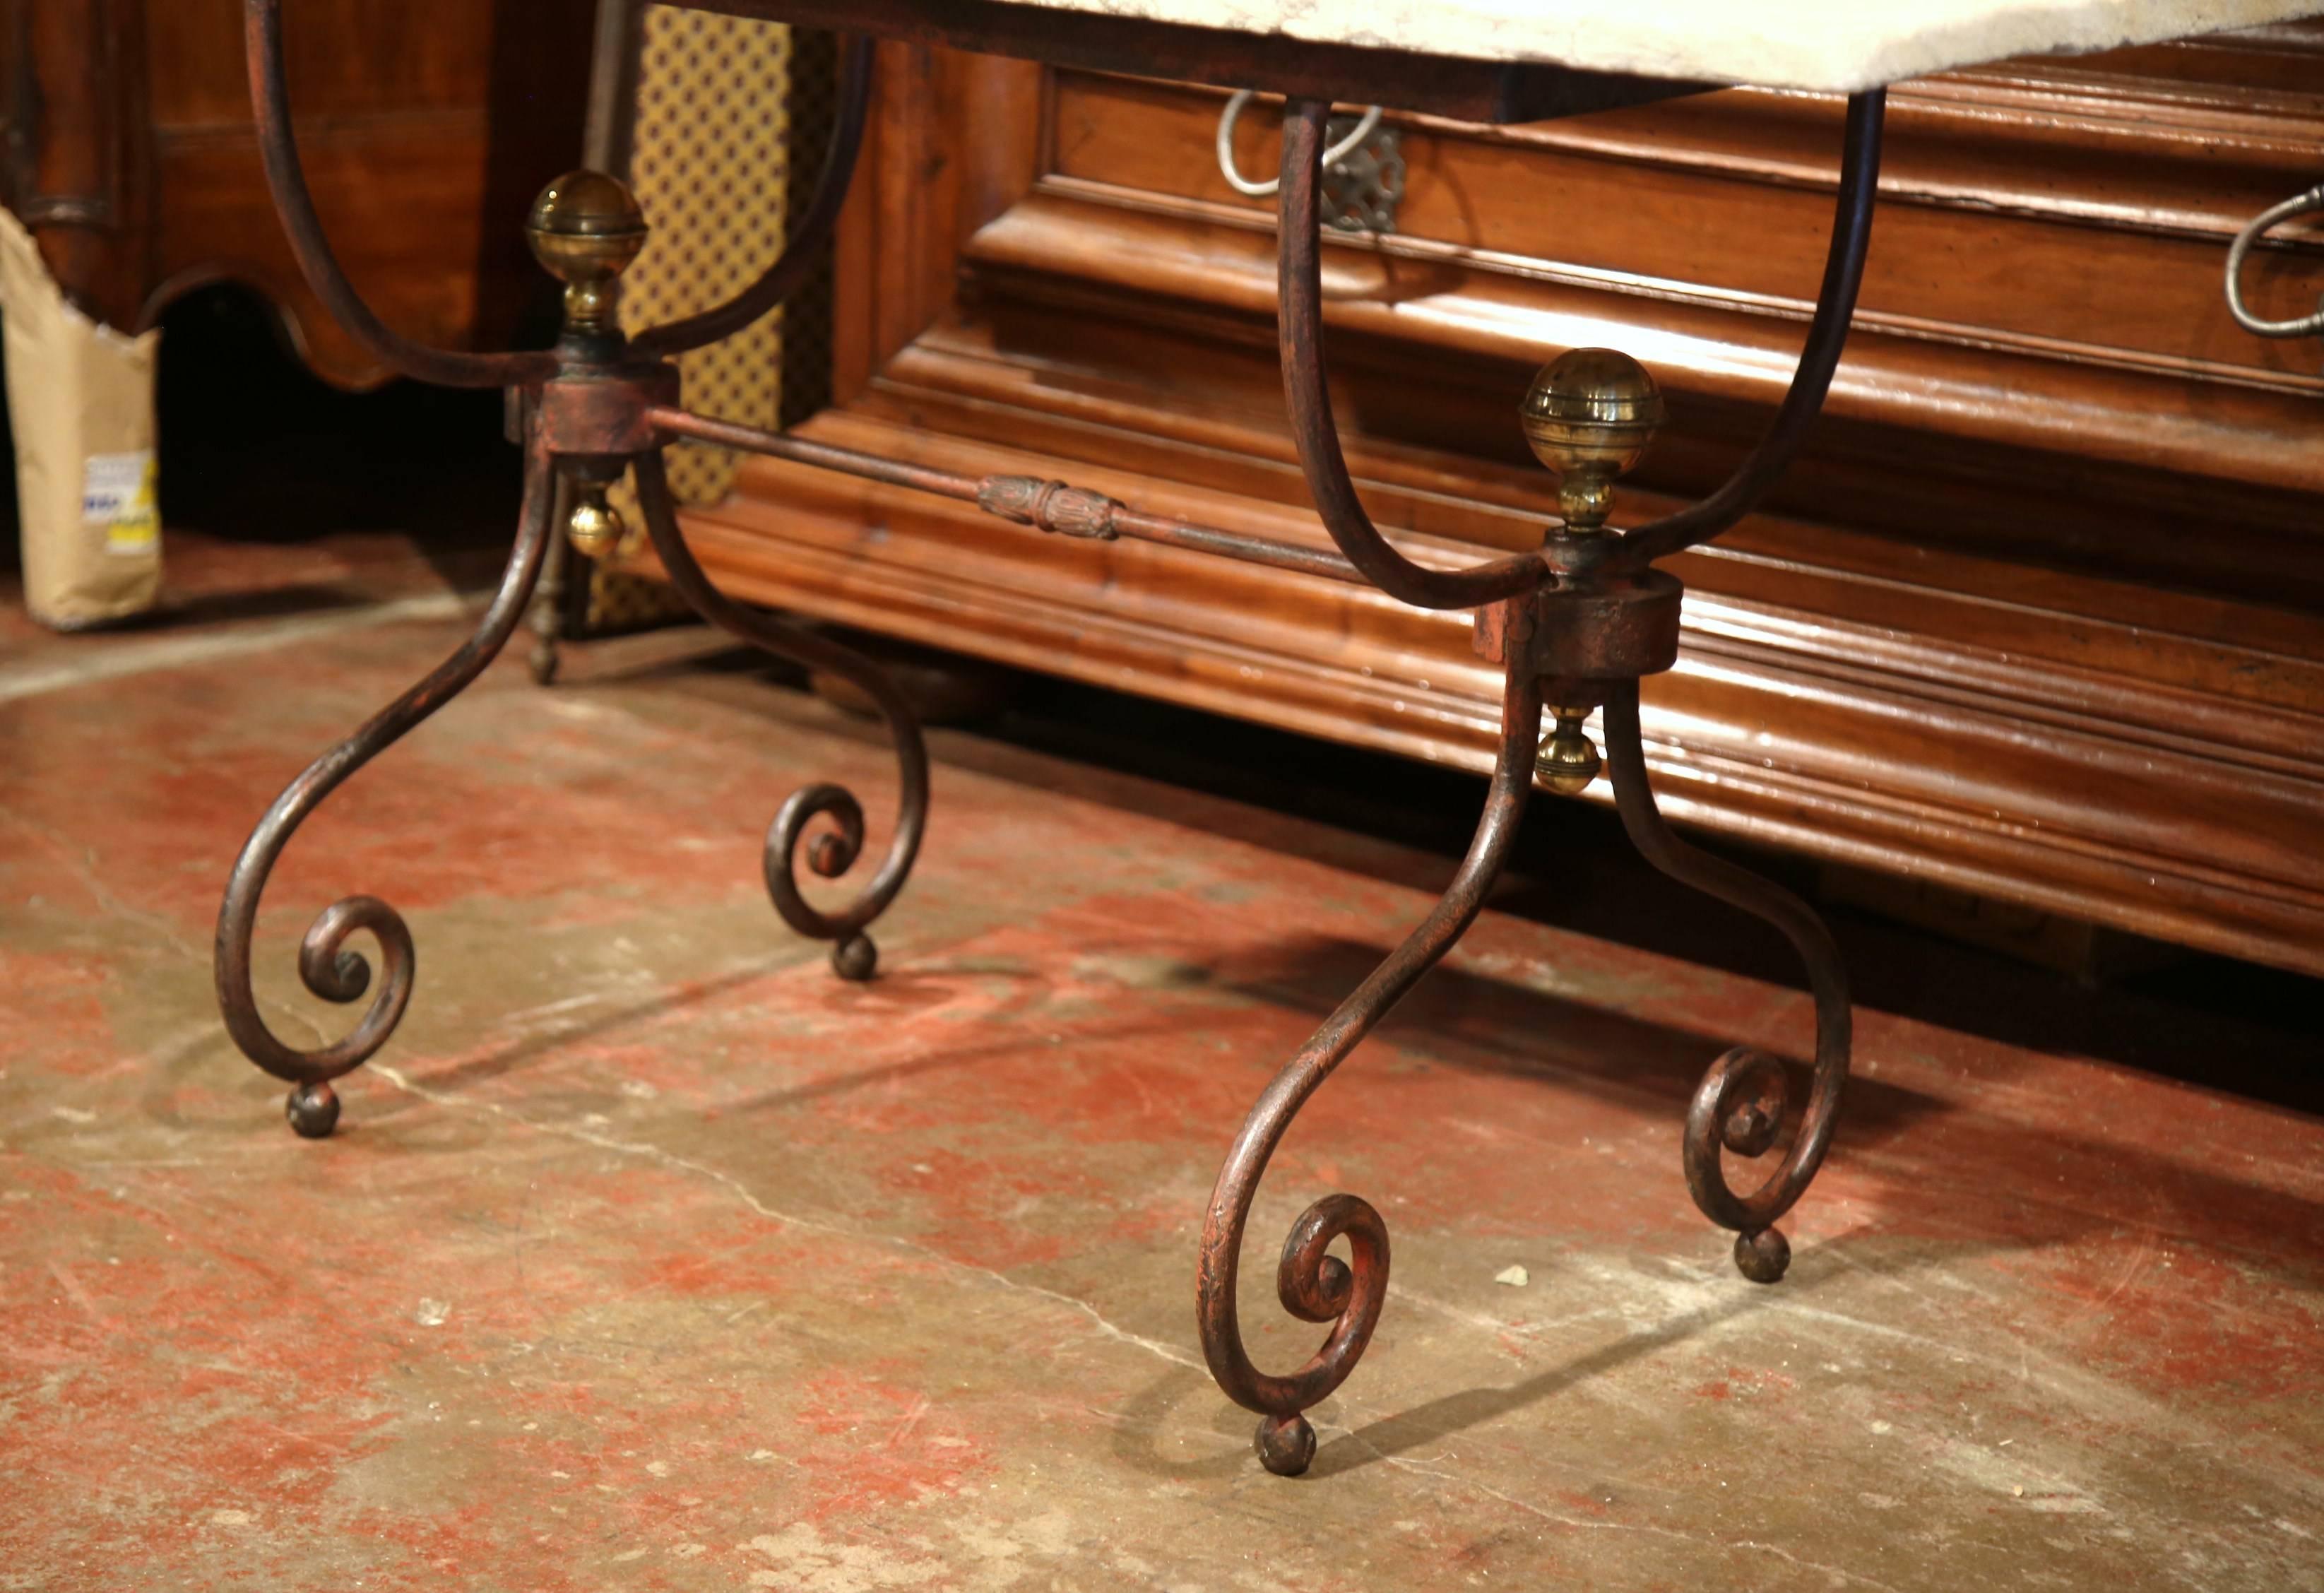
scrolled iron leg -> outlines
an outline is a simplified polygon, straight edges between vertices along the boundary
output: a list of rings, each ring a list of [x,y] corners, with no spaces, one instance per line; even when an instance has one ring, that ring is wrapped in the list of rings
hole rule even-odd
[[[826,815],[833,824],[807,844],[807,865],[823,878],[838,878],[855,863],[864,842],[864,814],[857,798],[844,787],[822,782],[801,788],[783,803],[767,833],[762,869],[768,890],[780,916],[798,934],[833,942],[832,966],[844,980],[868,981],[877,967],[877,948],[866,930],[896,896],[908,876],[926,828],[929,766],[917,715],[892,681],[874,663],[839,643],[733,603],[712,585],[684,543],[659,454],[637,456],[633,465],[641,510],[658,556],[676,589],[703,618],[766,651],[848,680],[873,701],[890,728],[899,765],[899,794],[895,834],[873,878],[848,906],[826,914],[806,902],[796,878],[799,846],[812,820]]]
[[[475,632],[449,658],[295,778],[259,821],[235,864],[219,909],[213,974],[226,1027],[243,1053],[258,1067],[294,1085],[285,1112],[296,1132],[311,1139],[329,1136],[339,1119],[339,1101],[329,1082],[364,1063],[383,1046],[399,1024],[411,995],[415,958],[409,928],[392,906],[371,895],[348,897],[326,908],[309,927],[298,958],[300,977],[308,990],[332,1002],[355,1002],[373,986],[370,965],[346,944],[357,932],[370,932],[380,944],[382,976],[369,1008],[351,1034],[311,1051],[289,1046],[272,1031],[258,1010],[252,982],[252,939],[260,900],[275,862],[302,821],[337,787],[468,686],[498,654],[521,619],[541,567],[550,529],[551,474],[546,452],[535,443],[528,447],[525,495],[515,545],[497,591]]]
[[[527,658],[528,669],[536,685],[546,687],[556,683],[560,667],[560,649],[564,630],[564,582],[572,558],[564,540],[553,536],[530,607],[525,623],[534,640]],[[563,523],[567,516],[562,512],[553,515],[553,523]]]
[[[1262,1373],[1250,1361],[1239,1332],[1236,1288],[1244,1233],[1256,1192],[1271,1157],[1299,1110],[1351,1051],[1444,954],[1475,918],[1505,860],[1529,795],[1541,709],[1540,687],[1529,672],[1513,667],[1505,682],[1500,743],[1488,800],[1471,848],[1450,888],[1422,925],[1344,1000],[1262,1093],[1228,1153],[1209,1204],[1197,1266],[1197,1325],[1209,1367],[1224,1394],[1262,1417],[1254,1442],[1264,1466],[1276,1475],[1298,1476],[1313,1459],[1316,1435],[1304,1413],[1330,1395],[1353,1369],[1379,1321],[1388,1277],[1389,1248],[1386,1225],[1374,1207],[1351,1194],[1329,1194],[1305,1211],[1286,1239],[1277,1271],[1277,1296],[1286,1312],[1305,1321],[1333,1324],[1329,1337],[1299,1371],[1285,1377]],[[1351,1241],[1351,1265],[1326,1254],[1341,1236]]]
[[[1683,1135],[1683,1164],[1691,1194],[1711,1221],[1737,1232],[1734,1258],[1743,1275],[1757,1283],[1776,1283],[1789,1266],[1790,1246],[1775,1224],[1797,1201],[1821,1165],[1834,1128],[1851,1054],[1851,1013],[1845,971],[1828,928],[1808,906],[1775,884],[1690,846],[1674,835],[1660,815],[1648,783],[1641,741],[1638,685],[1632,679],[1614,689],[1603,709],[1607,750],[1619,815],[1633,844],[1665,874],[1750,913],[1783,931],[1806,962],[1816,1007],[1817,1038],[1813,1075],[1789,1152],[1779,1168],[1748,1195],[1737,1195],[1726,1180],[1722,1152],[1758,1156],[1776,1145],[1793,1104],[1786,1072],[1775,1058],[1744,1046],[1730,1050],[1714,1062],[1692,1100]]]

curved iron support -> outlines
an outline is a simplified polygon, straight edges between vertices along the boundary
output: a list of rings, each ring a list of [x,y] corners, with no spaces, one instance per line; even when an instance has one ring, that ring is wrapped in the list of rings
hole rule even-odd
[[[864,840],[864,815],[856,796],[841,786],[822,782],[801,788],[784,802],[768,833],[763,857],[764,881],[781,917],[803,936],[834,941],[833,966],[844,979],[869,980],[876,966],[876,947],[865,930],[896,896],[908,874],[925,832],[928,802],[928,767],[924,741],[913,709],[886,674],[858,653],[833,640],[733,603],[710,582],[683,540],[660,456],[657,450],[636,456],[633,465],[640,507],[655,550],[674,587],[703,618],[758,647],[805,667],[839,676],[874,702],[891,730],[899,766],[899,790],[895,834],[872,879],[847,907],[826,914],[807,903],[797,884],[797,849],[808,823],[819,815],[829,815],[838,829],[819,834],[807,849],[807,865],[819,876],[836,879],[855,863]]]
[[[1346,467],[1323,373],[1319,193],[1328,104],[1293,99],[1285,106],[1279,186],[1278,342],[1283,382],[1296,447],[1309,490],[1326,529],[1347,558],[1380,589],[1406,603],[1429,609],[1471,608],[1533,590],[1550,578],[1539,555],[1526,553],[1455,570],[1431,569],[1413,562],[1386,541],[1365,512]]]
[[[774,262],[756,281],[725,304],[639,334],[631,340],[632,348],[648,357],[668,357],[696,348],[740,332],[786,301],[822,258],[834,231],[851,185],[866,124],[875,58],[874,44],[867,35],[852,40],[842,72],[836,123],[815,195]]]
[[[214,976],[225,1024],[239,1048],[257,1066],[295,1086],[285,1109],[294,1129],[309,1138],[328,1136],[337,1121],[340,1103],[327,1082],[364,1064],[382,1047],[399,1024],[411,994],[415,957],[409,929],[392,906],[369,895],[343,898],[318,916],[303,939],[299,962],[301,980],[313,994],[341,1004],[359,999],[372,982],[370,966],[360,953],[344,949],[354,933],[368,930],[379,942],[383,973],[377,993],[356,1027],[343,1039],[308,1052],[277,1038],[258,1010],[251,979],[252,939],[261,897],[276,861],[302,821],[337,787],[468,686],[493,661],[522,618],[549,545],[553,483],[548,456],[536,436],[528,446],[525,493],[516,540],[498,590],[471,638],[436,669],[305,769],[278,797],[255,826],[234,866],[220,907],[215,943]]]
[[[1473,921],[1505,861],[1530,794],[1541,704],[1539,683],[1521,662],[1513,662],[1505,679],[1500,741],[1488,799],[1471,845],[1452,882],[1428,917],[1334,1011],[1259,1098],[1224,1161],[1208,1208],[1197,1268],[1197,1324],[1209,1369],[1228,1396],[1263,1416],[1254,1441],[1264,1465],[1277,1475],[1298,1475],[1313,1459],[1316,1435],[1303,1413],[1327,1396],[1351,1374],[1380,1317],[1390,1256],[1385,1223],[1369,1203],[1344,1192],[1326,1196],[1302,1213],[1286,1241],[1277,1274],[1277,1296],[1286,1311],[1304,1321],[1333,1324],[1328,1339],[1297,1372],[1286,1376],[1260,1373],[1251,1361],[1240,1335],[1236,1295],[1240,1248],[1254,1197],[1270,1158],[1300,1110],[1352,1049],[1443,955]],[[1325,1254],[1342,1235],[1351,1241],[1352,1266]]]
[[[1850,328],[1864,267],[1877,190],[1885,116],[1885,88],[1852,95],[1848,102],[1842,164],[1831,242],[1816,308],[1794,377],[1766,434],[1726,483],[1702,502],[1626,533],[1607,562],[1609,569],[1629,571],[1719,535],[1751,509],[1790,465],[1821,409]]]
[[[1760,1156],[1777,1143],[1791,1103],[1786,1073],[1774,1057],[1741,1046],[1715,1061],[1693,1097],[1684,1129],[1683,1159],[1688,1185],[1697,1205],[1712,1222],[1736,1231],[1735,1261],[1746,1276],[1762,1284],[1778,1281],[1789,1263],[1789,1243],[1773,1225],[1795,1203],[1821,1165],[1834,1128],[1851,1056],[1851,1015],[1847,979],[1837,947],[1823,922],[1804,902],[1775,884],[1680,841],[1659,814],[1647,778],[1641,738],[1638,683],[1633,678],[1614,686],[1602,711],[1607,750],[1618,812],[1631,841],[1650,863],[1668,876],[1771,924],[1789,939],[1806,964],[1816,1008],[1817,1040],[1812,1081],[1790,1147],[1780,1167],[1752,1192],[1738,1196],[1725,1180],[1721,1148],[1744,1156]]]
[[[400,374],[434,384],[461,387],[500,387],[539,382],[555,371],[557,357],[549,352],[475,353],[444,350],[417,343],[387,327],[346,278],[315,212],[292,130],[284,74],[280,0],[244,0],[245,51],[261,157],[272,196],[302,274],[331,316],[381,363]]]

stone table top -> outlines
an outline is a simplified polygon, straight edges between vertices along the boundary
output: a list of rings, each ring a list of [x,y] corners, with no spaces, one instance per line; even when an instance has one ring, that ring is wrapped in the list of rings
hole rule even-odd
[[[1822,90],[1852,90],[1885,85],[1908,77],[2012,56],[2046,52],[2083,52],[2324,14],[2324,0],[1783,0],[1756,6],[1731,0],[1032,0],[1047,7],[1340,44],[1502,61],[1535,62],[1669,79]]]

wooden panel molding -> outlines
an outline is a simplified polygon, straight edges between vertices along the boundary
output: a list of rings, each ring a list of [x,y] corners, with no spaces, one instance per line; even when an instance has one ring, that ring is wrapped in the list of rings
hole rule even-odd
[[[2316,347],[2254,340],[2232,326],[2218,292],[2227,240],[2247,216],[2316,180],[2324,152],[2324,31],[2300,26],[2070,62],[2017,63],[1899,88],[1862,314],[1824,423],[1766,512],[1672,566],[1690,585],[1682,665],[1646,688],[1654,773],[1673,815],[1710,828],[2228,953],[2324,974],[2324,387]],[[1321,543],[1286,432],[1274,361],[1272,215],[1228,190],[1210,157],[1217,90],[891,45],[864,176],[844,235],[835,408],[807,424],[811,435],[968,470],[1047,473],[1154,510]],[[1645,358],[1670,392],[1674,420],[1617,513],[1634,520],[1712,487],[1766,424],[1803,336],[1836,182],[1837,100],[1735,91],[1520,127],[1400,117],[1410,178],[1397,234],[1326,250],[1328,353],[1350,458],[1376,520],[1420,557],[1454,561],[1532,543],[1555,497],[1517,435],[1514,410],[1533,366],[1565,346],[1606,342]],[[733,499],[687,520],[698,555],[738,594],[869,628],[1411,756],[1482,767],[1497,691],[1469,649],[1465,616],[1418,613],[1370,593],[1144,545],[1066,543],[940,502],[768,462],[745,469]],[[2264,311],[2310,305],[2324,273],[2324,236],[2278,244],[2254,277]],[[1241,128],[1246,170],[1271,160],[1273,127],[1257,114]]]

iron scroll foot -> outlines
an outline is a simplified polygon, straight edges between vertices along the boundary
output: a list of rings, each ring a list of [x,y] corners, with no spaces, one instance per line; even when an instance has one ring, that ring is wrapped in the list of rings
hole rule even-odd
[[[854,798],[839,787],[814,786],[786,803],[769,838],[765,873],[777,907],[794,928],[835,942],[834,964],[844,978],[869,978],[877,953],[864,930],[902,885],[925,826],[927,767],[917,726],[894,690],[853,653],[738,609],[710,589],[678,539],[649,410],[678,396],[677,374],[665,357],[716,339],[773,308],[812,269],[829,244],[865,133],[874,55],[868,38],[850,43],[834,142],[814,199],[760,280],[722,306],[625,340],[616,316],[621,276],[646,241],[645,221],[626,185],[600,172],[573,171],[551,183],[536,200],[526,230],[536,258],[566,284],[564,332],[554,349],[482,353],[433,348],[404,337],[383,322],[341,271],[310,199],[290,119],[280,0],[242,0],[257,140],[271,193],[302,273],[330,314],[387,370],[433,384],[506,388],[523,416],[526,492],[517,539],[501,585],[475,635],[450,658],[296,778],[260,821],[235,862],[221,905],[216,943],[216,985],[228,1033],[254,1064],[296,1086],[284,1109],[294,1129],[310,1138],[330,1135],[341,1111],[331,1082],[374,1056],[399,1025],[412,991],[414,955],[409,927],[392,907],[373,896],[348,897],[325,910],[306,934],[298,965],[307,989],[331,1001],[372,1001],[349,1035],[309,1051],[285,1045],[260,1017],[251,981],[251,944],[260,898],[278,857],[299,825],[337,786],[469,685],[506,645],[541,583],[555,522],[585,551],[618,528],[603,492],[633,455],[666,566],[704,614],[753,642],[853,680],[881,705],[895,730],[905,776],[897,835],[870,885],[846,909],[826,915],[807,906],[793,878],[794,853],[810,820],[827,815],[837,826],[809,843],[807,866],[828,877],[845,872],[862,846],[863,816]],[[379,942],[380,977],[347,943],[360,931]],[[553,632],[545,625],[535,675],[554,672]],[[569,513],[556,511],[560,478],[579,489]]]
[[[1251,1362],[1239,1331],[1236,1290],[1243,1238],[1253,1201],[1270,1158],[1302,1107],[1356,1045],[1445,953],[1474,920],[1502,867],[1527,801],[1541,710],[1540,688],[1531,671],[1514,660],[1505,678],[1500,741],[1487,804],[1471,847],[1452,884],[1429,916],[1334,1011],[1261,1094],[1227,1154],[1208,1207],[1197,1271],[1197,1325],[1209,1368],[1227,1395],[1262,1416],[1254,1444],[1266,1469],[1281,1477],[1300,1475],[1314,1458],[1316,1436],[1304,1413],[1331,1394],[1354,1368],[1379,1318],[1388,1277],[1389,1248],[1385,1223],[1372,1205],[1351,1194],[1332,1193],[1305,1209],[1286,1239],[1277,1272],[1277,1295],[1286,1311],[1305,1321],[1333,1324],[1328,1338],[1300,1370],[1288,1375],[1262,1374]],[[1351,1243],[1350,1263],[1327,1254],[1341,1237]]]
[[[310,764],[281,795],[258,823],[234,866],[222,900],[215,941],[214,980],[226,1027],[240,1049],[255,1065],[295,1086],[285,1106],[290,1125],[306,1138],[328,1137],[339,1119],[339,1102],[329,1082],[364,1063],[384,1045],[400,1022],[413,990],[414,952],[409,928],[394,907],[376,897],[343,898],[318,916],[304,936],[298,962],[301,980],[310,992],[337,1003],[359,1000],[373,985],[371,965],[346,944],[357,931],[372,933],[380,945],[381,976],[370,1006],[354,1030],[337,1042],[305,1051],[285,1044],[260,1015],[252,981],[252,941],[259,904],[272,868],[300,824],[333,790],[466,687],[497,656],[521,619],[540,570],[549,537],[552,478],[547,453],[535,437],[528,443],[525,494],[516,541],[497,591],[475,632],[453,655],[350,736]]]
[[[1683,1166],[1692,1198],[1711,1221],[1738,1234],[1733,1255],[1739,1272],[1756,1283],[1776,1283],[1788,1268],[1791,1248],[1775,1223],[1796,1202],[1820,1168],[1833,1132],[1850,1060],[1851,1015],[1845,970],[1827,926],[1807,905],[1780,887],[1680,841],[1661,816],[1648,784],[1641,741],[1638,685],[1630,679],[1609,693],[1603,717],[1617,806],[1627,832],[1641,853],[1662,872],[1767,922],[1786,935],[1806,963],[1816,1008],[1817,1041],[1812,1082],[1783,1163],[1754,1192],[1738,1196],[1727,1181],[1722,1153],[1755,1157],[1774,1148],[1783,1137],[1793,1104],[1790,1078],[1775,1058],[1748,1047],[1732,1048],[1712,1064],[1691,1101],[1683,1140]]]
[[[806,902],[796,877],[800,844],[812,820],[826,815],[834,824],[807,843],[807,865],[823,878],[838,878],[856,861],[864,843],[864,814],[857,798],[844,787],[822,782],[801,788],[783,803],[768,832],[762,861],[766,888],[784,922],[802,935],[833,942],[832,966],[841,979],[868,981],[877,967],[877,947],[866,931],[903,887],[925,833],[929,796],[927,759],[922,732],[911,705],[882,669],[851,649],[731,601],[711,583],[684,542],[659,453],[648,451],[633,461],[640,509],[658,557],[677,592],[706,621],[770,653],[845,679],[872,701],[890,727],[899,766],[899,796],[894,836],[873,877],[851,903],[828,913]]]

